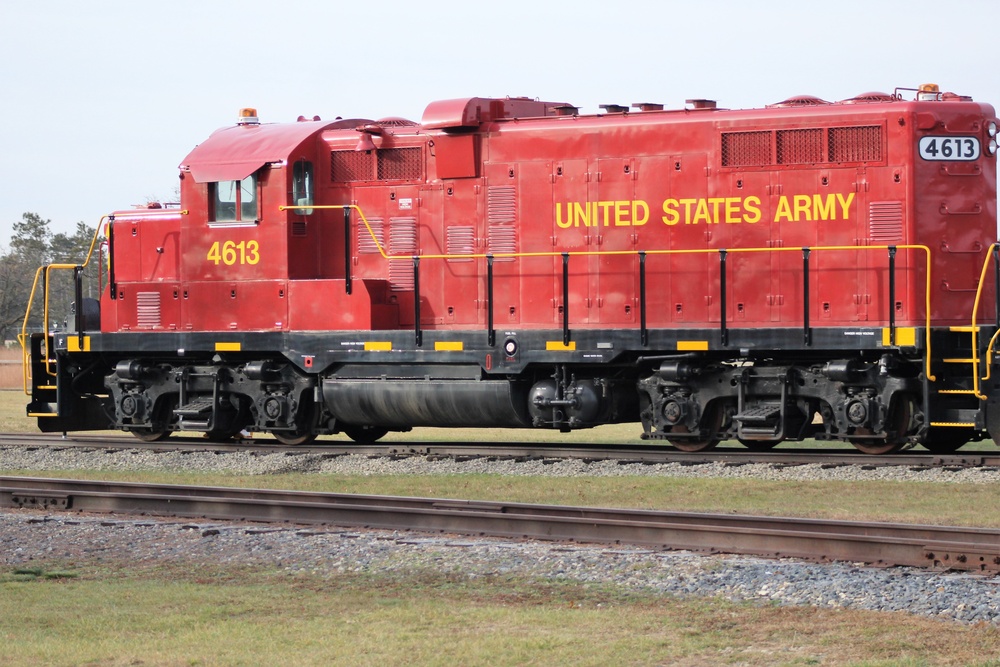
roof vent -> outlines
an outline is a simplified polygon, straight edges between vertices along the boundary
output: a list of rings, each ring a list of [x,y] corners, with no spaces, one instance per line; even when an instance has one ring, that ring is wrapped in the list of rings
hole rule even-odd
[[[693,109],[717,109],[717,104],[715,100],[701,99],[689,99],[685,102]]]
[[[802,95],[789,98],[781,102],[775,104],[767,105],[767,108],[794,107],[801,107],[825,105],[831,103],[814,96]]]
[[[560,105],[552,107],[552,110],[556,116],[574,116],[578,115],[579,111],[579,107],[574,106],[570,105]]]
[[[648,103],[633,103],[632,107],[637,109],[643,112],[654,111],[662,111],[664,107],[664,104]]]
[[[376,121],[375,124],[382,127],[411,127],[419,125],[416,122],[406,119],[398,117],[386,117]]]
[[[843,100],[840,103],[847,104],[877,103],[890,102],[896,100],[897,98],[886,93],[878,92],[866,92],[849,99]]]
[[[627,113],[629,107],[615,104],[605,104],[603,105],[599,105],[599,108],[603,109],[607,113]]]

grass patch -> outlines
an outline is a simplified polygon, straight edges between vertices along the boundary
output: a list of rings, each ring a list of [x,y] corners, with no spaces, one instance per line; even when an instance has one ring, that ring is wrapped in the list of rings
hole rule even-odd
[[[742,664],[997,665],[988,658],[1000,651],[1000,630],[990,626],[962,626],[899,614],[739,605],[717,600],[685,600],[609,587],[500,577],[476,580],[424,571],[410,571],[394,576],[340,575],[331,577],[215,567],[194,574],[179,566],[127,572],[93,570],[74,580],[40,580],[0,583],[0,617],[5,619],[0,646],[0,663],[7,665],[222,665],[255,664],[308,665],[550,665]]]

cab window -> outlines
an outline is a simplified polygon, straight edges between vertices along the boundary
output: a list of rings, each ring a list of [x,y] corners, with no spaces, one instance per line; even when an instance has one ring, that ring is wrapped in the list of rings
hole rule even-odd
[[[212,220],[216,222],[239,222],[252,223],[257,221],[258,215],[256,180],[256,175],[252,174],[239,181],[221,181],[210,184],[210,194],[213,205]]]
[[[301,160],[294,163],[293,168],[292,198],[294,206],[298,207],[311,206],[314,201],[314,191],[313,168],[312,162]],[[313,212],[313,208],[297,208],[294,212],[301,215],[308,215]]]

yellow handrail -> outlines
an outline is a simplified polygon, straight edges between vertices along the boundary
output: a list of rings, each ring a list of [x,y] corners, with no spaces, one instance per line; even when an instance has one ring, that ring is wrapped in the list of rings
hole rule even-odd
[[[36,272],[27,304],[21,332],[17,337],[22,349],[22,363],[23,389],[26,395],[30,395],[29,382],[31,378],[30,369],[30,347],[28,343],[29,336],[27,330],[33,302],[37,289],[40,276],[44,275],[43,317],[44,347],[44,356],[46,372],[53,377],[57,375],[49,369],[50,358],[49,336],[49,300],[50,274],[51,270],[83,269],[89,264],[103,225],[112,216],[106,215],[101,217],[94,234],[83,263],[79,265],[75,264],[54,263],[38,268]],[[77,304],[77,308],[82,308],[82,304]]]
[[[987,396],[980,392],[981,381],[989,380],[991,376],[992,351],[1000,333],[1000,329],[993,335],[988,344],[985,352],[987,361],[986,370],[986,375],[980,379],[979,367],[980,359],[978,348],[978,312],[985,280],[988,270],[992,252],[995,248],[1000,247],[1000,243],[992,243],[987,249],[980,275],[975,298],[972,314],[971,330],[974,390],[975,396],[981,400],[987,400]]]
[[[926,356],[925,366],[927,379],[932,382],[937,379],[931,371],[931,251],[928,246],[916,244],[901,244],[899,245],[839,246],[825,246],[809,247],[809,251],[854,251],[889,250],[891,246],[899,250],[919,250],[924,252],[926,272],[925,289],[925,334]],[[357,211],[380,255],[387,260],[411,259],[413,255],[391,255],[387,254],[360,207],[354,203],[349,205],[325,205],[279,206],[280,211],[302,209],[325,210],[335,210],[352,209]],[[557,257],[563,256],[563,251],[540,251],[542,252],[480,253],[455,255],[451,254],[434,254],[420,255],[421,259],[482,259],[491,256],[495,258]],[[716,254],[721,248],[702,248],[700,249],[662,250],[645,250],[646,255]],[[792,247],[760,248],[724,248],[728,253],[787,252],[801,252],[803,247]],[[608,256],[637,255],[639,251],[633,250],[612,250],[608,251],[578,251],[570,252],[570,256]]]

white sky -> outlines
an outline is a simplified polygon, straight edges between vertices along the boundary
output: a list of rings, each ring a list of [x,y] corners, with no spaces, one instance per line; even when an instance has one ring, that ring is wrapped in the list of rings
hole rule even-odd
[[[152,199],[171,200],[177,184],[177,164],[216,128],[234,123],[239,107],[256,106],[263,122],[292,121],[300,114],[325,118],[402,116],[419,121],[425,106],[433,100],[475,96],[526,96],[572,103],[593,114],[604,103],[658,102],[677,109],[689,98],[709,98],[728,108],[755,107],[805,93],[833,101],[863,93],[936,82],[944,89],[1000,105],[996,37],[1000,24],[1000,4],[994,0],[839,0],[835,2],[740,0],[399,1],[340,2],[331,0],[0,0],[0,247],[7,244],[13,223],[30,211],[52,221],[53,231],[71,231],[80,219],[93,226],[103,214]]]

